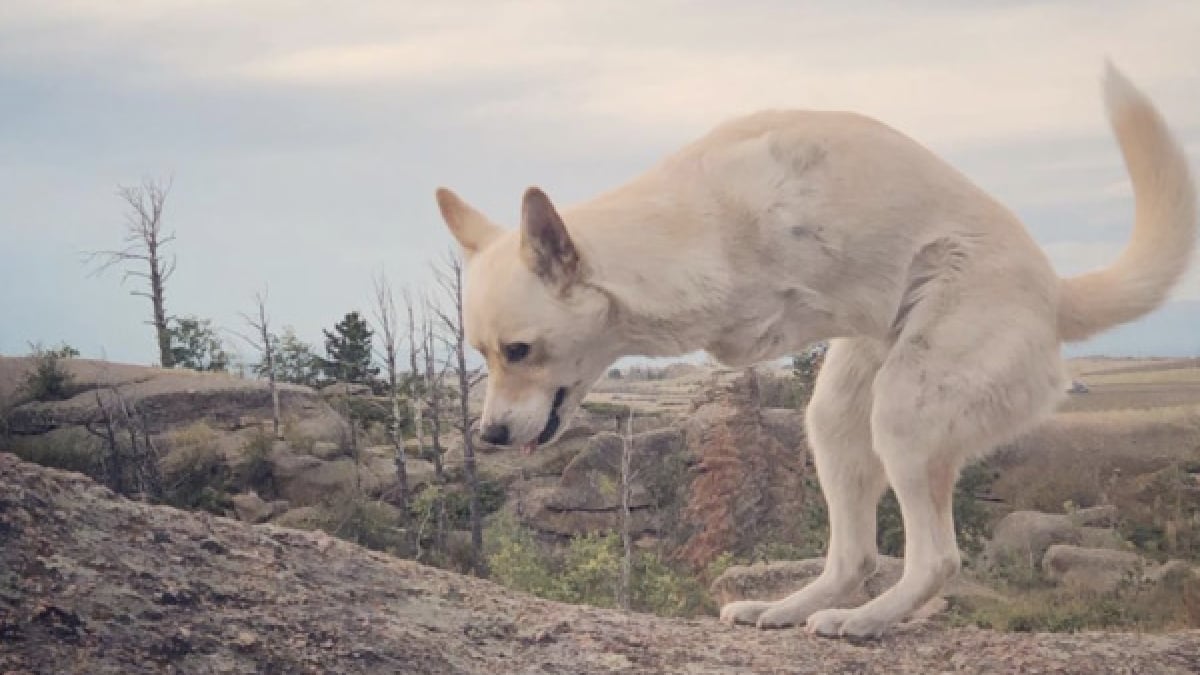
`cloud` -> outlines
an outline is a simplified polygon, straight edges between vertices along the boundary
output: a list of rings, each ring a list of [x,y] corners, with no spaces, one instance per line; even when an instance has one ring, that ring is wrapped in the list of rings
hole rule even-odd
[[[137,355],[153,348],[147,339],[131,342],[144,310],[113,279],[63,282],[57,252],[107,244],[121,213],[110,192],[116,183],[174,170],[178,178],[173,215],[187,246],[172,298],[181,308],[237,323],[236,302],[270,279],[279,317],[312,337],[362,296],[372,270],[386,263],[399,283],[419,283],[428,276],[422,261],[438,255],[447,241],[429,194],[437,183],[450,183],[502,222],[513,221],[521,188],[536,181],[567,202],[594,194],[626,179],[727,117],[765,107],[851,108],[875,116],[925,142],[1023,217],[1063,270],[1106,264],[1125,241],[1133,214],[1125,173],[1105,123],[1098,85],[1104,55],[1112,55],[1159,104],[1195,157],[1200,156],[1200,40],[1200,6],[1192,0],[1158,2],[1019,2],[805,3],[771,0],[734,6],[717,0],[420,2],[364,0],[332,8],[319,0],[5,0],[0,27],[0,81],[12,103],[0,110],[0,231],[11,243],[0,254],[0,311],[30,334],[0,334],[0,349],[20,349],[25,339],[81,336]],[[1194,272],[1177,297],[1198,297],[1200,286]]]
[[[1097,85],[1102,57],[1111,54],[1149,87],[1176,82],[1170,103],[1179,119],[1200,118],[1200,101],[1181,93],[1200,85],[1194,67],[1200,11],[1188,1],[1156,2],[1152,12],[1138,2],[972,4],[927,2],[875,6],[770,2],[732,10],[724,3],[645,2],[557,3],[544,0],[480,3],[361,2],[332,14],[304,3],[262,0],[253,5],[211,0],[47,3],[17,0],[11,25],[37,28],[33,35],[59,35],[78,61],[105,54],[123,56],[157,78],[188,78],[231,86],[239,82],[302,87],[402,89],[428,85],[481,87],[488,95],[463,111],[468,119],[489,125],[563,123],[579,128],[610,124],[635,137],[695,134],[726,117],[764,107],[792,106],[859,110],[881,118],[934,144],[948,145],[1017,137],[1104,133]],[[28,38],[29,31],[9,30],[7,53],[50,53],[47,41]]]

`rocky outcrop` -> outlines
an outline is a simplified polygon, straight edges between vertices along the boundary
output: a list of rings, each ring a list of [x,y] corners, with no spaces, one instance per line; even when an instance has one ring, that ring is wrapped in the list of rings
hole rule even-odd
[[[1105,672],[1188,673],[1200,662],[1200,631],[1155,635],[1096,633],[1037,635],[925,626],[903,628],[877,645],[859,646],[793,631],[765,631],[720,625],[715,619],[675,620],[543,601],[481,581],[368,551],[323,535],[127,502],[82,476],[26,464],[0,452],[0,672],[119,674],[162,673],[608,673],[754,673]]]
[[[603,433],[591,437],[585,446],[564,467],[556,485],[546,488],[536,488],[522,495],[518,511],[527,524],[541,532],[567,536],[591,532],[612,531],[620,528],[620,470],[624,441],[617,434]],[[631,502],[632,529],[637,533],[656,532],[662,529],[663,512],[678,500],[677,492],[687,482],[684,437],[678,429],[666,428],[633,436],[631,444]]]
[[[254,491],[232,496],[231,500],[235,513],[239,520],[250,523],[260,523],[265,522],[287,511],[289,506],[287,500],[276,500],[268,501],[264,500]]]
[[[742,491],[746,498],[728,509],[740,521],[730,528],[750,539],[798,542],[795,529],[802,520],[794,515],[803,511],[804,479],[810,470],[806,465],[802,417],[796,410],[760,409],[754,379],[741,371],[716,373],[707,387],[700,390],[688,415],[677,424],[631,435],[631,527],[636,535],[651,535],[675,548],[706,528],[702,518],[687,510],[694,499],[693,480],[713,467],[705,464],[705,454],[718,437],[736,438],[735,463],[746,468],[747,483]],[[543,481],[518,486],[516,512],[525,524],[542,533],[564,537],[587,533],[619,530],[621,522],[620,499],[622,435],[608,432],[582,438],[583,442],[568,449],[550,447],[537,452],[568,459],[550,486]]]
[[[1170,579],[1195,574],[1190,565],[1180,560],[1172,560],[1162,564],[1155,563],[1131,551],[1082,547],[1060,544],[1049,547],[1042,560],[1043,573],[1048,580],[1070,588],[1097,593],[1108,593],[1125,585],[1142,587],[1161,583]]]
[[[991,541],[987,545],[984,554],[985,564],[994,569],[1005,567],[1038,568],[1048,548],[1058,543],[1099,548],[1119,548],[1124,544],[1113,528],[1117,520],[1117,510],[1110,505],[1078,510],[1071,514],[1052,514],[1033,511],[1016,511],[1007,515],[996,524]]]
[[[117,394],[138,414],[150,433],[159,434],[202,421],[214,428],[235,431],[257,424],[269,423],[271,416],[271,397],[265,381],[239,378],[221,373],[201,373],[185,370],[142,367],[70,358],[64,363],[73,377],[72,396],[66,400],[21,402],[15,387],[9,397],[18,402],[7,414],[8,432],[18,436],[34,436],[82,426],[98,420],[98,400],[111,401]],[[295,434],[319,440],[336,440],[345,433],[345,423],[313,389],[297,385],[279,384],[281,415],[290,422]],[[31,367],[29,359],[0,357],[5,362],[0,370],[9,371],[9,379],[20,379],[21,368]]]
[[[1108,549],[1087,548],[1065,544],[1056,544],[1047,549],[1041,563],[1046,578],[1059,584],[1073,588],[1097,592],[1107,592],[1115,589],[1124,581],[1134,581],[1140,578],[1144,562],[1141,556],[1133,552]]]

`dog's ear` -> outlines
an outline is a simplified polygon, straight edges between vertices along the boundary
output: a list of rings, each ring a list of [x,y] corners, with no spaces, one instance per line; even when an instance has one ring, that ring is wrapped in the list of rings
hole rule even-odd
[[[564,288],[576,280],[582,271],[579,254],[561,218],[545,193],[537,187],[530,187],[525,192],[522,204],[521,231],[521,255],[531,270],[549,284]]]
[[[436,195],[438,205],[445,222],[462,249],[464,256],[468,261],[502,233],[503,229],[491,222],[488,218],[468,204],[448,188],[438,188]]]

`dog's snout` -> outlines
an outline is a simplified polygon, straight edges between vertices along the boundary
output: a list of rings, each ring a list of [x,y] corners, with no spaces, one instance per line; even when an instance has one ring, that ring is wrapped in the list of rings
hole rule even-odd
[[[507,445],[510,439],[509,428],[506,424],[490,424],[484,427],[481,436],[482,440],[493,445]]]

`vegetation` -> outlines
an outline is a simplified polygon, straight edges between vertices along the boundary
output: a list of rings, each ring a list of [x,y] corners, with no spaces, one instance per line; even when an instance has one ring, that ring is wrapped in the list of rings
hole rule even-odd
[[[1200,579],[1194,574],[1174,574],[1155,584],[1141,584],[1131,579],[1111,592],[1097,593],[1066,587],[1054,587],[1039,578],[1024,577],[1012,584],[1002,577],[990,579],[1005,593],[1002,598],[957,598],[952,603],[946,620],[953,625],[969,625],[998,630],[1022,632],[1074,632],[1084,630],[1108,629],[1165,630],[1200,626]]]
[[[617,533],[583,535],[573,539],[561,550],[540,544],[532,532],[508,519],[499,519],[488,528],[488,566],[495,581],[509,587],[553,600],[613,608],[619,605],[620,564],[622,552],[620,537]],[[639,552],[633,561],[630,593],[632,609],[667,616],[691,616],[713,613],[715,607],[701,578],[669,566],[657,552]]]
[[[73,377],[63,361],[80,356],[78,350],[64,343],[57,348],[46,348],[39,344],[31,344],[31,355],[34,361],[34,368],[25,375],[20,386],[21,394],[29,400],[42,401],[63,400],[75,394]]]
[[[274,358],[273,365],[277,381],[315,387],[319,382],[321,370],[321,361],[312,350],[312,346],[298,338],[293,328],[287,325],[281,334],[271,334],[271,341]],[[255,373],[261,376],[266,376],[266,363],[261,363],[256,368]]]
[[[326,378],[337,382],[359,384],[371,384],[379,372],[379,368],[374,366],[372,344],[373,333],[367,321],[356,310],[346,314],[342,320],[335,325],[332,331],[324,330],[326,358],[320,360],[320,368]]]
[[[173,366],[208,372],[223,372],[227,370],[230,362],[230,357],[210,320],[191,316],[171,318],[167,332],[169,343],[170,362]]]

